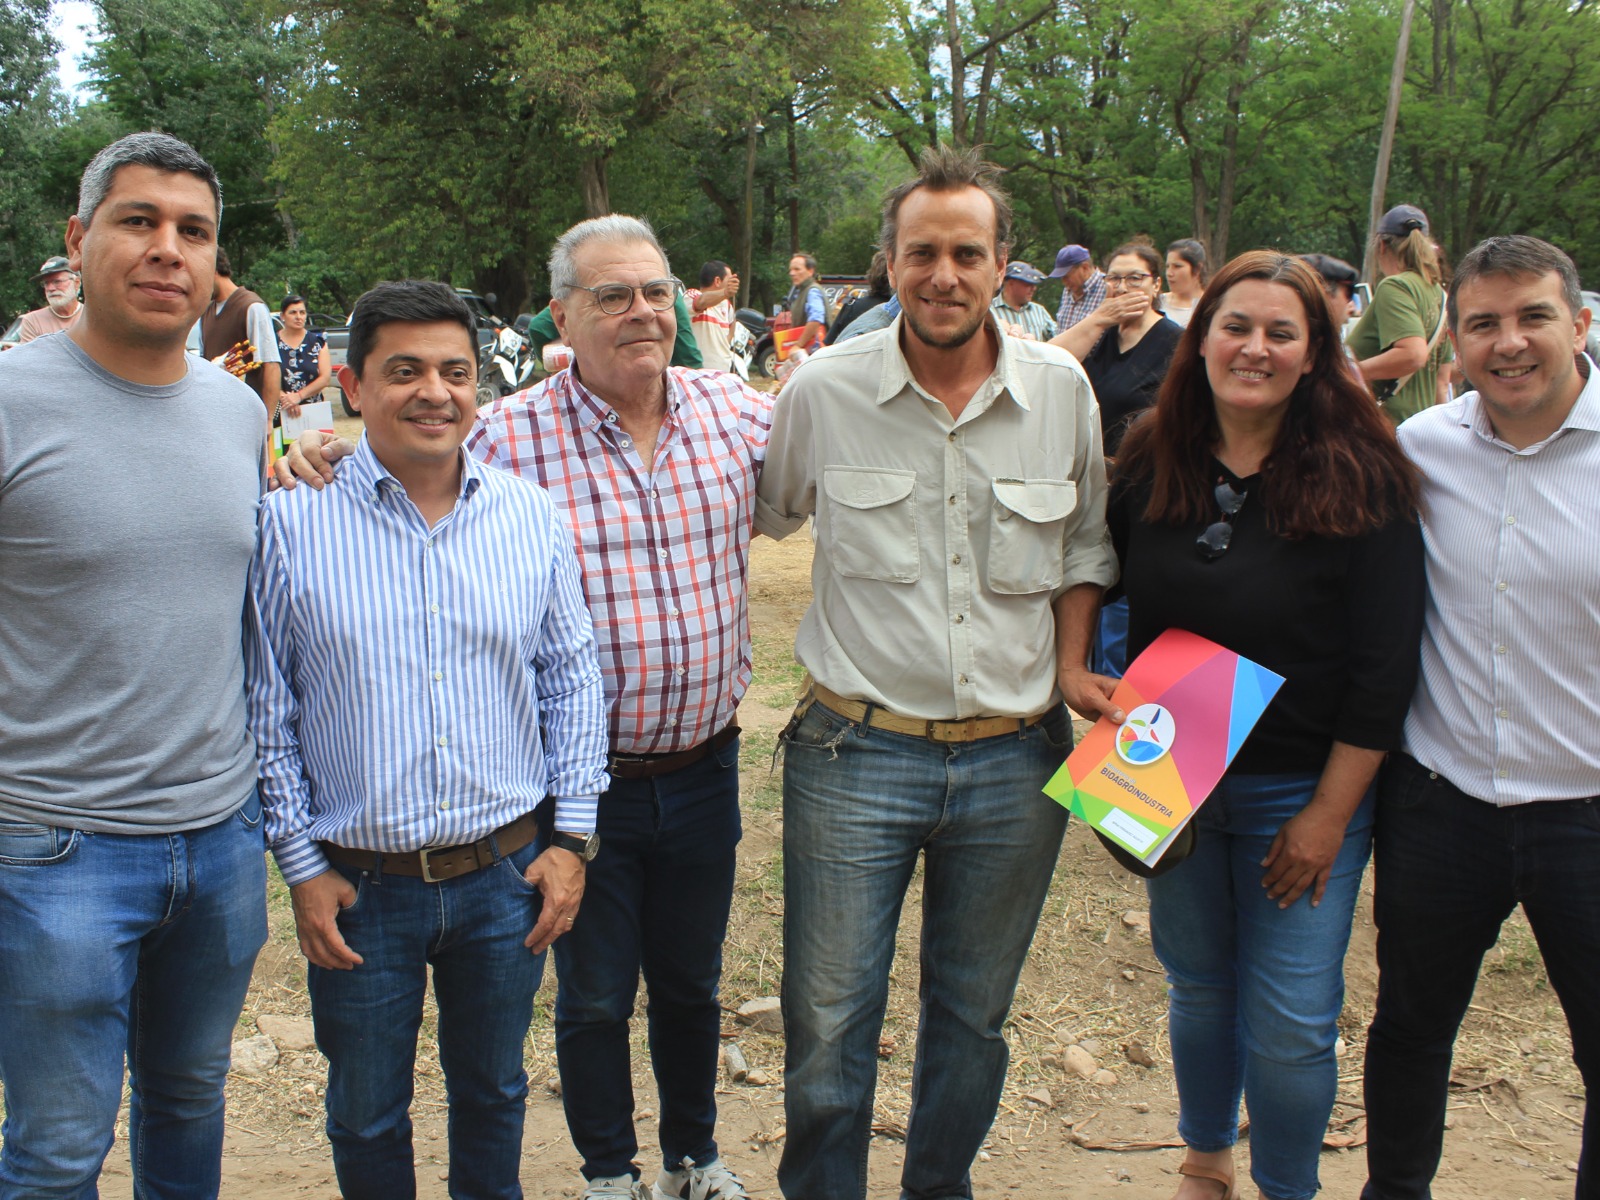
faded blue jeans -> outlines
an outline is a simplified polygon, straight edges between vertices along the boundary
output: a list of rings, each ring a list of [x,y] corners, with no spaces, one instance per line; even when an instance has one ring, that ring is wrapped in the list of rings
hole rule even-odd
[[[1343,964],[1362,874],[1370,852],[1374,804],[1370,792],[1352,817],[1320,906],[1312,908],[1310,889],[1285,910],[1260,885],[1267,871],[1261,865],[1279,828],[1310,801],[1319,776],[1311,774],[1225,776],[1194,819],[1197,833],[1195,853],[1169,873],[1149,880],[1153,943],[1169,982],[1169,1028],[1180,1101],[1179,1136],[1196,1152],[1224,1151],[1236,1142],[1241,1094],[1249,1104],[1251,1177],[1268,1200],[1311,1200],[1318,1190],[1318,1158],[1337,1087],[1336,1043],[1344,993]]]
[[[969,1171],[995,1116],[1008,1064],[1004,1024],[1059,853],[1068,813],[1040,790],[1070,750],[1071,730],[1064,708],[1024,731],[967,743],[944,744],[858,725],[815,703],[785,738],[784,793],[786,1095],[787,1135],[778,1174],[786,1200],[857,1200],[864,1198],[879,1041],[901,907],[919,857],[924,859],[919,1028],[901,1189],[906,1200],[972,1196]]]
[[[514,1200],[523,1194],[518,1181],[527,1084],[522,1055],[546,954],[533,955],[523,945],[543,902],[522,874],[537,852],[533,843],[482,869],[441,882],[334,865],[358,889],[355,901],[337,915],[344,941],[365,960],[350,971],[307,968],[316,1042],[330,1064],[326,1098],[327,1126],[338,1181],[345,1200],[406,1200],[416,1194],[409,1106],[413,1097],[415,1053],[430,965],[438,1011],[438,1047],[448,1095],[449,1196],[463,1200]]]
[[[119,835],[0,821],[0,1072],[7,1108],[0,1157],[0,1197],[54,1197],[90,1200],[114,1136],[126,1061],[131,1089],[129,1135],[135,1194],[143,1200],[201,1200],[218,1195],[224,1124],[224,1090],[233,1034],[266,927],[264,847],[259,803],[253,791],[241,809],[213,825],[183,833]]]

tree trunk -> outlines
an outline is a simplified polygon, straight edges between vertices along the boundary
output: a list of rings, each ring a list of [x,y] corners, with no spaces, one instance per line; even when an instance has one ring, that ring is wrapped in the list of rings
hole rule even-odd
[[[590,218],[610,214],[611,209],[607,176],[607,155],[602,154],[585,159],[579,164],[578,181],[586,218]]]
[[[946,33],[949,61],[951,104],[951,142],[959,147],[967,146],[967,113],[965,92],[966,72],[966,63],[963,51],[957,0],[946,0]]]
[[[791,256],[801,251],[800,240],[800,181],[796,130],[797,120],[792,97],[786,103],[786,139],[789,173],[788,199],[789,233],[789,250]]]

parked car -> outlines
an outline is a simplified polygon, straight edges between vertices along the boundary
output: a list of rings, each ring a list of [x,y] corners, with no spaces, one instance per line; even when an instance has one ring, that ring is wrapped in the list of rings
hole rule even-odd
[[[22,320],[22,315],[18,315],[0,336],[0,351],[9,349],[20,343],[20,328]]]

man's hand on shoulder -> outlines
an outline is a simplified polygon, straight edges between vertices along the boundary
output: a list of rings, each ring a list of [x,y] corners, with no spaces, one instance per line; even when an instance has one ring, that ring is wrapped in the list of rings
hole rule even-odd
[[[300,948],[310,962],[326,969],[349,970],[363,962],[363,958],[348,947],[337,926],[337,914],[354,903],[357,897],[356,888],[336,870],[331,868],[323,873],[291,887],[291,899]]]
[[[543,904],[539,919],[525,940],[525,946],[535,954],[542,952],[560,936],[570,931],[577,918],[585,884],[585,860],[567,849],[552,846],[539,855],[525,870],[524,878],[542,893]]]
[[[312,430],[305,432],[273,466],[273,483],[291,491],[301,479],[318,490],[335,479],[335,463],[354,452],[356,446],[351,441],[326,432]]]

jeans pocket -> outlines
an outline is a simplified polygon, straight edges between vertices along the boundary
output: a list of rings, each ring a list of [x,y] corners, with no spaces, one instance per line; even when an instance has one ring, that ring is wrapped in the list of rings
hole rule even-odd
[[[82,835],[80,831],[59,827],[0,819],[0,865],[19,866],[39,866],[52,865],[64,861],[76,850]]]
[[[1054,750],[1064,754],[1069,753],[1073,747],[1073,728],[1071,720],[1064,711],[1057,710],[1047,714],[1030,732],[1035,732]]]
[[[1421,808],[1439,779],[1409,756],[1391,754],[1381,769],[1376,786],[1378,807],[1408,812]]]
[[[787,747],[830,751],[836,758],[838,748],[853,725],[842,717],[814,702],[799,722],[792,722],[782,739]]]
[[[341,908],[336,915],[336,923],[341,922],[348,916],[355,917],[360,915],[359,910],[368,891],[370,875],[367,871],[349,868],[334,863],[329,869],[339,872],[355,889],[355,897],[350,904]]]
[[[730,742],[712,752],[712,758],[716,765],[724,770],[736,769],[738,765],[741,742],[741,737],[735,736]]]
[[[263,816],[261,801],[258,789],[254,789],[234,815],[235,819],[245,828],[253,831],[261,828]]]
[[[1594,797],[1575,802],[1577,817],[1581,825],[1591,832],[1600,833],[1600,797]]]

